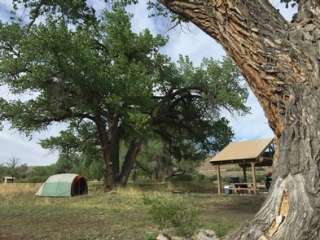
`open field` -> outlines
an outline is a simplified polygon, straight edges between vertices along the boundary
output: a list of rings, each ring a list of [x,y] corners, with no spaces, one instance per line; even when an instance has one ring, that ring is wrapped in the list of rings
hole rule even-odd
[[[116,240],[120,239],[131,240],[149,240],[159,232],[159,227],[153,223],[149,211],[149,206],[145,204],[143,200],[146,195],[165,196],[174,199],[182,195],[166,192],[144,191],[132,188],[117,190],[111,193],[105,193],[99,190],[90,191],[88,196],[69,198],[46,198],[33,196],[39,185],[25,184],[4,185],[0,184],[0,240],[66,240],[70,239],[83,240]],[[198,207],[200,212],[200,224],[203,228],[215,230],[221,236],[239,226],[252,217],[263,201],[263,196],[219,196],[211,194],[190,194],[183,194],[185,201]]]

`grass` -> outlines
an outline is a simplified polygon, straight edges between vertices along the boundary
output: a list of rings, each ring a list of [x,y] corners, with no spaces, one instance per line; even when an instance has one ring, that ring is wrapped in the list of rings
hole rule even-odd
[[[220,196],[209,194],[199,194],[189,193],[184,195],[149,190],[145,191],[134,188],[119,189],[109,193],[105,193],[95,187],[87,196],[68,198],[50,198],[38,197],[34,195],[39,186],[35,184],[14,184],[0,185],[0,239],[13,240],[23,239],[28,240],[72,240],[120,240],[124,239],[137,240],[151,240],[160,230],[158,225],[153,223],[149,205],[144,203],[145,195],[156,197],[160,195],[173,200],[182,196],[186,203],[196,205],[199,211],[199,224],[202,228],[215,230],[220,237],[242,224],[253,216],[260,206],[263,200],[264,196]]]
[[[15,196],[16,194],[27,193],[31,193],[29,194],[36,192],[37,190],[41,185],[40,183],[38,184],[29,183],[23,184],[16,183],[10,184],[1,184],[0,182],[0,196]]]
[[[150,206],[149,213],[152,217],[154,223],[155,223],[163,229],[170,229],[176,233],[173,235],[176,235],[188,237],[195,233],[195,231],[199,229],[200,225],[199,216],[199,212],[196,203],[191,203],[190,200],[186,200],[183,196],[177,196],[173,197],[167,194],[164,197],[164,194],[151,194],[151,197],[149,194],[145,196],[144,203]]]

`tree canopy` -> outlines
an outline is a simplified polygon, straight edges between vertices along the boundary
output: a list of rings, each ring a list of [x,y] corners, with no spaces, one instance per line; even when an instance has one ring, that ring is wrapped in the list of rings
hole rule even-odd
[[[168,144],[171,153],[179,159],[190,155],[190,149],[202,152],[216,151],[230,141],[233,134],[226,119],[220,116],[221,109],[243,113],[249,111],[244,104],[248,94],[233,63],[228,59],[219,62],[212,59],[204,59],[200,66],[194,66],[189,58],[181,56],[176,64],[159,51],[166,44],[167,39],[159,35],[153,36],[147,29],[140,33],[133,32],[131,28],[130,16],[122,5],[114,4],[111,10],[106,10],[101,17],[97,17],[91,8],[79,3],[75,5],[58,1],[48,2],[48,5],[36,5],[37,1],[26,1],[26,6],[31,8],[31,23],[14,20],[8,23],[0,23],[0,83],[8,87],[13,94],[31,94],[27,100],[12,100],[0,99],[1,119],[10,121],[13,127],[29,134],[34,131],[43,130],[54,122],[65,122],[70,124],[70,131],[62,132],[61,137],[51,139],[52,146],[59,146],[63,155],[68,144],[79,144],[79,138],[90,137],[90,144],[97,143],[103,157],[105,171],[104,175],[107,188],[112,188],[113,182],[126,181],[143,143],[155,134]],[[119,157],[120,141],[126,142],[128,149],[121,167]],[[32,20],[35,11],[45,17],[38,22]],[[82,154],[88,152],[90,148],[79,149]],[[88,15],[93,14],[89,21]]]

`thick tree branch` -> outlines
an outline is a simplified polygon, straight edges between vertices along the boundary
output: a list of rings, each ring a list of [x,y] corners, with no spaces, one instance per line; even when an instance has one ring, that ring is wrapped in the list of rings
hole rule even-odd
[[[39,17],[41,8],[46,4],[47,4],[47,1],[45,0],[41,0],[35,8],[30,11],[30,20],[31,20],[27,27],[28,31],[30,30],[30,29],[37,19]]]
[[[314,19],[319,19],[320,21],[320,1],[318,0],[300,0],[298,4],[298,13],[297,22],[303,21],[307,19],[307,20]]]
[[[265,111],[271,127],[277,136],[280,136],[283,129],[283,118],[289,97],[289,85],[293,83],[303,83],[311,78],[302,70],[312,63],[309,57],[304,54],[304,52],[290,42],[288,35],[290,25],[270,3],[268,0],[252,0],[248,1],[244,0],[217,0],[213,1],[197,0],[160,0],[160,2],[174,12],[188,19],[220,43],[237,64]]]
[[[130,144],[130,145],[126,154],[125,159],[120,172],[118,181],[122,183],[121,184],[125,186],[127,184],[131,171],[133,168],[136,161],[137,156],[141,149],[141,142],[138,140],[133,140]]]

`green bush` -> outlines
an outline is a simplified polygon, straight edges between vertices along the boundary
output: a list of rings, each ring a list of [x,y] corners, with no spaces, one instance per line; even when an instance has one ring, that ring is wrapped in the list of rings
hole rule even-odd
[[[24,183],[41,183],[46,181],[48,177],[49,176],[31,176],[23,179],[19,179],[15,182]]]
[[[157,235],[154,233],[146,233],[144,239],[145,240],[157,240]]]
[[[181,197],[176,197],[160,195],[154,195],[152,196],[144,197],[144,203],[150,206],[150,213],[155,224],[159,225],[161,229],[174,228],[177,234],[186,237],[192,235],[199,226],[199,210],[189,203],[188,203]]]
[[[193,179],[193,175],[189,174],[179,174],[181,175],[177,175],[170,178],[171,183],[172,182],[181,181],[192,181]]]

